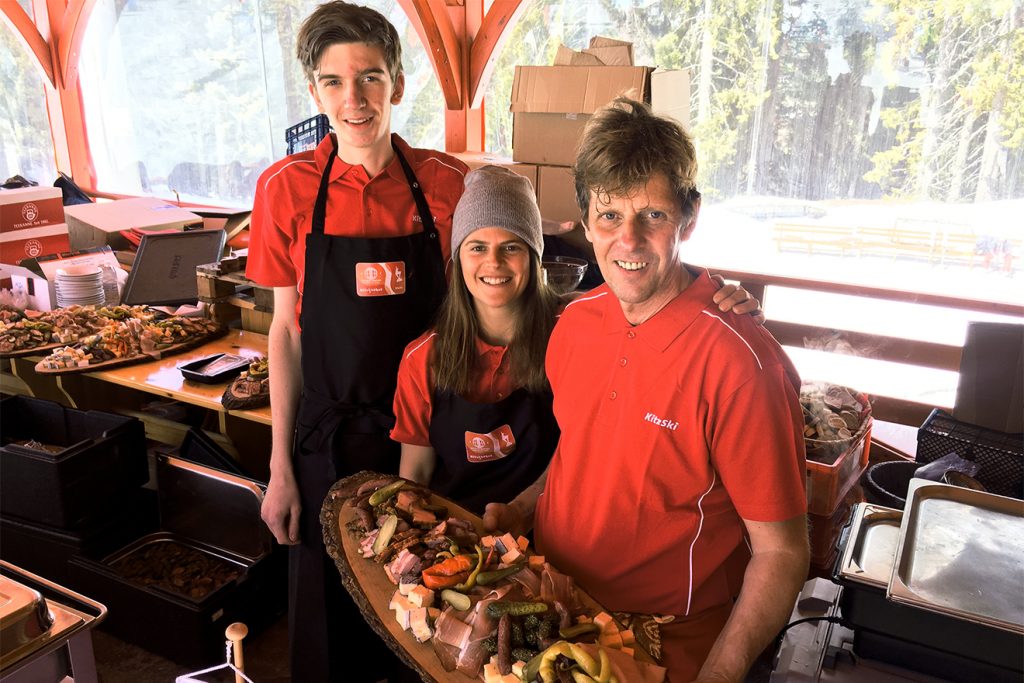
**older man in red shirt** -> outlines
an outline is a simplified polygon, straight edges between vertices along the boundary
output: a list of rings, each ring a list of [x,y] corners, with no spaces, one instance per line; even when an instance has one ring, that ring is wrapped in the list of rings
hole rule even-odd
[[[777,342],[748,316],[719,312],[711,301],[716,288],[705,271],[685,266],[680,249],[695,227],[701,199],[695,188],[696,162],[691,138],[674,122],[653,115],[645,104],[621,99],[595,117],[584,136],[575,168],[578,201],[606,284],[569,305],[551,336],[546,364],[562,439],[546,475],[507,506],[489,505],[484,523],[521,529],[534,523],[538,549],[608,609],[630,613],[643,624],[659,623],[649,641],[673,681],[739,681],[786,620],[806,575],[808,560],[802,421],[797,373]]]

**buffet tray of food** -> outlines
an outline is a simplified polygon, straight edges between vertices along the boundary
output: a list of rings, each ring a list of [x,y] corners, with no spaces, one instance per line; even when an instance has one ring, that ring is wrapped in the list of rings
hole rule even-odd
[[[320,510],[326,548],[338,567],[342,582],[373,629],[401,659],[427,681],[483,680],[492,683],[571,680],[575,682],[661,682],[666,674],[637,643],[632,631],[623,627],[569,578],[532,551],[526,538],[502,532],[486,533],[479,517],[426,488],[396,476],[364,471],[336,482]]]

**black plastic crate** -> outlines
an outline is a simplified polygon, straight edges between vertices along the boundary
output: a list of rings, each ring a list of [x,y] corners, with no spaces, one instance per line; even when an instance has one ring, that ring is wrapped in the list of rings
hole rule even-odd
[[[331,130],[327,116],[321,113],[286,129],[285,137],[287,144],[287,154],[291,155],[298,152],[314,149]]]
[[[76,529],[96,520],[113,515],[126,496],[147,482],[149,475],[144,426],[138,419],[97,411],[84,411],[65,407],[55,402],[15,395],[1,400],[2,430],[0,452],[0,513],[17,517],[29,522],[67,529]],[[62,449],[54,453],[43,452],[16,442],[33,440]]]
[[[916,460],[922,464],[932,462],[952,452],[981,465],[976,478],[990,493],[1024,499],[1024,434],[1008,434],[959,421],[943,411],[937,409],[932,412],[918,431],[918,444]]]

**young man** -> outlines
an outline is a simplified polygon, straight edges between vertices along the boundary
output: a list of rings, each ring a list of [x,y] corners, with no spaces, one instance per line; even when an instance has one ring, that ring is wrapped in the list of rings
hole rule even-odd
[[[338,479],[363,469],[397,473],[400,447],[388,438],[397,370],[404,346],[427,328],[445,290],[452,217],[467,168],[456,159],[434,151],[413,149],[391,131],[391,108],[402,100],[404,85],[399,38],[393,26],[375,10],[336,1],[321,5],[302,23],[296,49],[318,109],[327,115],[334,132],[313,151],[293,155],[274,164],[260,177],[255,198],[247,276],[275,290],[275,312],[269,336],[272,412],[271,476],[261,515],[279,543],[291,545],[289,572],[289,622],[293,681],[376,681],[388,675],[389,656],[343,588],[336,569],[324,550],[319,513],[329,487]]]
[[[719,312],[712,302],[715,287],[706,273],[683,264],[680,250],[693,231],[700,206],[694,148],[688,135],[675,122],[652,115],[648,106],[622,98],[594,118],[584,135],[575,169],[577,195],[589,239],[607,283],[569,305],[551,336],[546,363],[562,438],[545,477],[506,506],[489,504],[484,524],[519,530],[534,521],[538,550],[609,609],[633,614],[634,630],[668,669],[670,682],[741,681],[751,663],[784,624],[808,569],[802,428],[798,374],[774,339],[748,316]]]

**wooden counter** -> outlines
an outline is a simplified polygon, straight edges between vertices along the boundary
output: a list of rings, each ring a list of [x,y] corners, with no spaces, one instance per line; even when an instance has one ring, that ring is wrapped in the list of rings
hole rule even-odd
[[[228,383],[204,384],[186,380],[177,368],[186,363],[218,353],[231,353],[246,357],[254,357],[267,354],[267,335],[232,329],[228,335],[186,352],[155,361],[87,373],[91,377],[130,388],[178,400],[212,410],[225,412],[231,415],[268,425],[272,422],[269,406],[253,410],[225,410],[221,403],[221,397]]]

